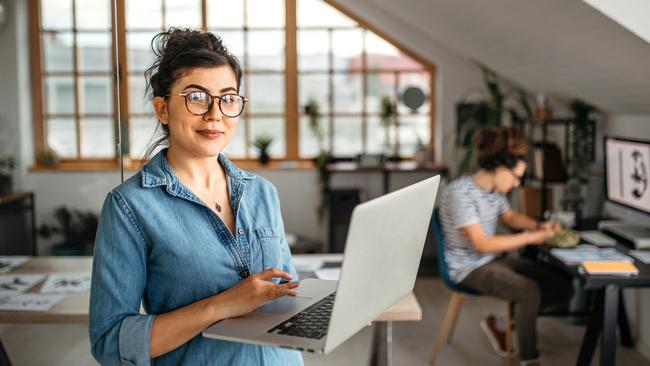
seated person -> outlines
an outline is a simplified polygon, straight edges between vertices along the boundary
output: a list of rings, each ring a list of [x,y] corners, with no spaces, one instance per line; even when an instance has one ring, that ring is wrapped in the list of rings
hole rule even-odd
[[[526,170],[525,156],[528,148],[527,141],[519,129],[512,127],[503,127],[498,129],[492,128],[482,130],[477,137],[478,169],[471,175],[461,177],[453,181],[444,189],[439,206],[441,223],[445,240],[446,260],[452,280],[459,284],[476,290],[483,294],[514,302],[515,309],[516,339],[522,365],[539,365],[540,354],[537,348],[536,319],[541,302],[555,303],[569,299],[572,293],[570,281],[561,274],[546,266],[527,259],[501,255],[529,245],[543,244],[562,228],[556,222],[539,222],[510,208],[506,194],[519,185],[520,181]],[[504,332],[498,330],[494,317],[489,317],[481,324],[498,354],[505,356]],[[510,227],[522,231],[516,234],[496,235],[498,220]]]

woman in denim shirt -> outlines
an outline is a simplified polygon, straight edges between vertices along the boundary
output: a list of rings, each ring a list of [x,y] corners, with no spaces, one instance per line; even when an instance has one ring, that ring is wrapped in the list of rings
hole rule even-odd
[[[298,282],[280,283],[280,279],[290,280],[296,277],[285,236],[276,187],[264,179],[240,170],[221,153],[233,136],[246,100],[238,95],[242,73],[239,63],[214,35],[190,30],[171,29],[154,37],[156,60],[146,74],[155,112],[164,132],[164,137],[153,146],[167,141],[168,147],[157,154],[135,175],[109,193],[104,203],[96,240],[90,306],[90,336],[93,356],[103,365],[303,365],[301,354],[295,351],[203,338],[200,333],[216,321],[249,313],[265,302],[285,295],[294,296]],[[146,314],[140,312],[141,302]]]

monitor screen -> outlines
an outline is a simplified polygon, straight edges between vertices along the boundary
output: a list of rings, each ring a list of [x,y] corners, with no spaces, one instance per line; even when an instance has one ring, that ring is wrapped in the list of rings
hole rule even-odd
[[[610,201],[650,214],[650,141],[642,141],[610,137],[605,137],[605,146],[606,198]]]

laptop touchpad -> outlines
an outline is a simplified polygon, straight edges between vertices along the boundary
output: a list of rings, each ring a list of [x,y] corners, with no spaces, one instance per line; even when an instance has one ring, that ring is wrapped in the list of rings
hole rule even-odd
[[[284,296],[275,300],[268,302],[259,308],[258,307],[257,311],[265,313],[280,314],[284,314],[293,311],[300,310],[306,306],[312,299],[308,297],[296,297]]]

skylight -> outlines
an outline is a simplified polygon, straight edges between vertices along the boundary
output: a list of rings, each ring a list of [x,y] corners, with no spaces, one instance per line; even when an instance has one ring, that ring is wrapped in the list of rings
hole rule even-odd
[[[647,20],[650,19],[650,1],[646,0],[582,0],[584,1],[644,40],[650,44],[650,22]]]

